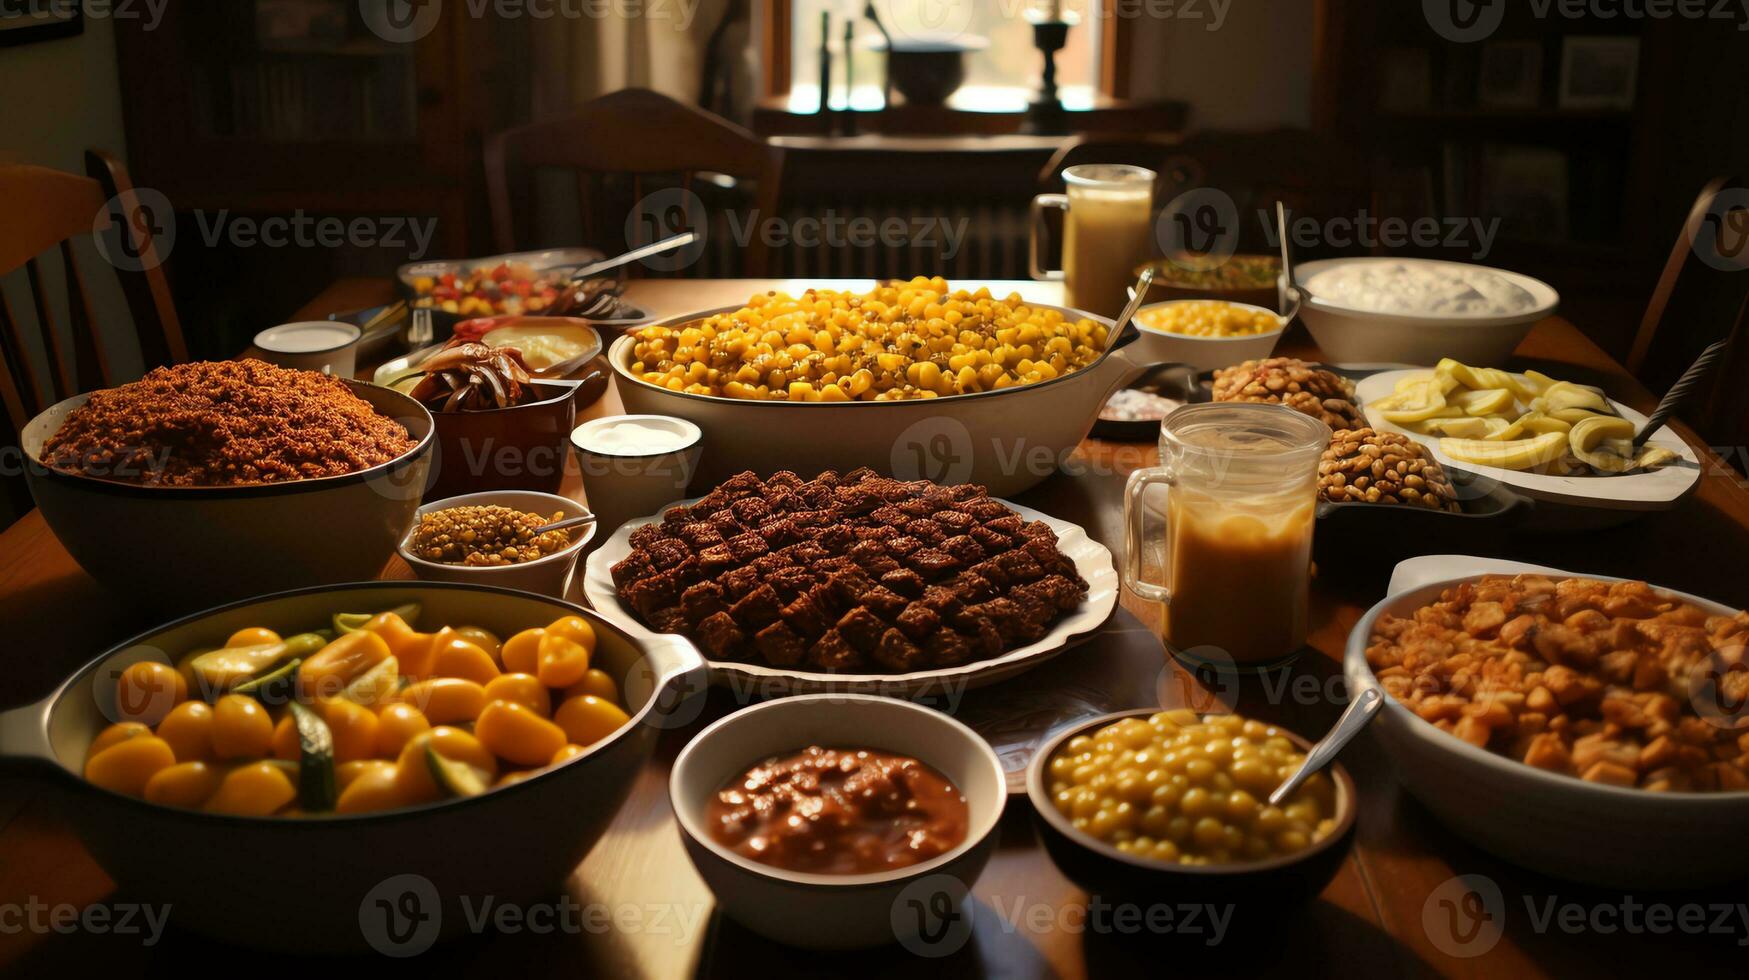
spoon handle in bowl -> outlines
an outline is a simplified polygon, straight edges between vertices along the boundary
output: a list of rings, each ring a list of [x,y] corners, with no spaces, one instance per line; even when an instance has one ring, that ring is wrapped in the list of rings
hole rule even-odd
[[[1301,767],[1270,794],[1268,801],[1271,805],[1279,805],[1305,782],[1311,776],[1329,764],[1343,747],[1369,723],[1383,702],[1383,694],[1377,687],[1367,687],[1351,703],[1328,734],[1315,745],[1307,755]]]

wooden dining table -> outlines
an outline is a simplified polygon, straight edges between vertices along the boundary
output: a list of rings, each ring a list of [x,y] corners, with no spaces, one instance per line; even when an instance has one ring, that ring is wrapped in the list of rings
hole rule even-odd
[[[1137,934],[1101,911],[1055,866],[1040,844],[1025,795],[1010,798],[994,856],[972,890],[970,939],[923,957],[898,946],[855,953],[814,953],[777,946],[725,919],[685,855],[668,799],[667,777],[676,752],[706,724],[739,706],[717,689],[698,722],[666,733],[614,822],[553,902],[583,910],[568,929],[487,931],[446,943],[408,963],[422,975],[583,976],[914,975],[1082,978],[1168,972],[1198,974],[1529,976],[1645,975],[1662,970],[1741,972],[1749,926],[1741,884],[1692,892],[1622,892],[1546,877],[1490,856],[1447,828],[1403,790],[1380,746],[1365,734],[1341,756],[1359,786],[1358,828],[1351,854],[1318,900],[1282,915],[1266,941],[1209,943],[1213,933]],[[0,776],[0,975],[171,975],[191,966],[259,973],[388,965],[265,957],[175,929],[174,909],[157,943],[109,931],[21,926],[20,907],[75,910],[150,899],[115,887],[57,813],[63,799],[52,781]],[[1611,529],[1563,533],[1522,526],[1492,554],[1579,571],[1644,579],[1741,607],[1749,604],[1749,483],[1679,425],[1702,456],[1699,488],[1678,506]],[[39,699],[73,668],[154,621],[155,615],[103,590],[75,564],[36,511],[0,533],[0,642],[7,649],[3,703]],[[1316,568],[1307,649],[1278,679],[1254,678],[1220,690],[1224,705],[1316,739],[1345,706],[1340,661],[1350,629],[1381,595],[1386,566],[1364,560],[1370,541],[1346,542],[1357,558]],[[1156,462],[1154,445],[1087,439],[1059,471],[1016,501],[1076,524],[1119,554],[1123,487],[1129,472]],[[1553,316],[1536,325],[1512,364],[1604,386],[1613,397],[1644,412],[1655,399],[1572,323]],[[798,291],[807,284],[778,281],[633,280],[626,297],[660,317],[735,303],[766,289]],[[1157,626],[1160,611],[1127,592],[1110,624],[1061,658],[1057,669],[1090,670],[1124,632]],[[390,302],[394,292],[387,280],[337,281],[291,319],[308,320]],[[1213,709],[1215,696],[1160,650],[1160,698],[1163,703]],[[1037,302],[1062,302],[1054,283],[991,283]],[[1500,900],[1478,917],[1466,893],[1497,887]],[[1308,338],[1289,333],[1280,353],[1317,358]],[[1671,928],[1692,905],[1705,906],[1704,929]],[[610,389],[584,416],[620,413],[618,393]],[[1637,844],[1624,838],[1595,858],[1601,867]],[[1195,890],[1159,894],[1161,903],[1197,903]],[[1005,684],[968,692],[966,699],[1002,699]],[[431,841],[432,847],[493,847],[492,841]],[[1670,919],[1634,912],[1651,906],[1673,910]],[[397,559],[383,575],[409,576]],[[587,496],[574,473],[566,491]]]

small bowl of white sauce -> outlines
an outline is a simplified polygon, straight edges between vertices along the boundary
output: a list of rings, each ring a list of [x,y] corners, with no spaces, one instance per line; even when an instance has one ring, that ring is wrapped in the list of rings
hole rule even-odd
[[[350,378],[355,374],[357,346],[362,334],[361,328],[349,323],[334,321],[308,321],[283,324],[262,331],[254,337],[254,346],[261,359],[285,368],[319,371],[341,377]]]
[[[1403,258],[1347,258],[1306,263],[1295,270],[1304,298],[1301,316],[1328,361],[1339,363],[1387,363],[1430,365],[1447,356],[1472,364],[1496,365],[1507,359],[1537,321],[1552,314],[1560,303],[1558,293],[1545,283],[1518,273],[1465,263]]]
[[[696,469],[701,450],[702,433],[698,426],[687,420],[661,415],[619,415],[591,420],[574,429],[570,439],[579,461],[587,503],[597,518],[601,533],[597,540],[606,540],[626,521],[655,515],[670,503],[685,498],[687,485]]]

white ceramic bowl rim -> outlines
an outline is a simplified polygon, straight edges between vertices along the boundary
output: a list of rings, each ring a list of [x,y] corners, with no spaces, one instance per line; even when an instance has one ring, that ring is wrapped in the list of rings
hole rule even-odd
[[[1741,805],[1749,791],[1685,792],[1651,792],[1643,789],[1590,782],[1571,776],[1550,772],[1473,745],[1425,721],[1385,690],[1364,656],[1376,621],[1386,612],[1413,611],[1407,604],[1414,595],[1429,594],[1436,598],[1443,590],[1499,572],[1466,575],[1422,586],[1383,599],[1370,608],[1351,631],[1345,656],[1345,667],[1356,674],[1360,682],[1377,688],[1385,695],[1384,710],[1414,723],[1407,729],[1419,739],[1511,777],[1524,778],[1551,788],[1597,795],[1600,799],[1631,806],[1675,805],[1718,808]],[[1735,610],[1711,600],[1655,585],[1651,588],[1694,603],[1713,613],[1735,614]],[[1569,577],[1582,577],[1604,582],[1628,581],[1614,576],[1565,574]]]
[[[349,378],[341,378],[356,393],[382,390],[411,409],[406,414],[426,420],[426,431],[413,448],[390,460],[362,470],[330,476],[239,485],[185,486],[149,485],[56,469],[42,462],[37,452],[26,449],[27,462],[48,479],[101,487],[104,492],[169,499],[180,496],[214,499],[237,497],[264,497],[284,494],[313,492],[350,484],[367,482],[386,473],[406,468],[428,452],[436,441],[436,423],[433,414],[416,400],[391,388]],[[91,391],[58,402],[32,419],[21,432],[29,432],[46,416],[71,402],[88,400]],[[376,414],[399,421],[379,408]]]
[[[358,342],[363,336],[362,327],[343,321],[295,321],[268,328],[258,333],[253,339],[255,345],[265,351],[288,356],[329,354],[342,350]],[[336,329],[349,333],[348,339],[328,347],[316,349],[301,349],[291,350],[270,346],[276,335],[295,332],[294,328],[319,327],[327,329]]]
[[[815,701],[876,703],[896,712],[918,712],[946,724],[975,749],[980,761],[991,768],[994,806],[985,820],[968,825],[966,837],[956,847],[930,860],[890,871],[848,875],[824,874],[792,871],[752,860],[724,847],[692,819],[686,807],[672,806],[676,819],[686,836],[737,867],[760,876],[799,885],[838,889],[875,887],[926,875],[964,856],[987,838],[998,827],[1008,796],[1005,770],[989,743],[962,722],[943,713],[905,700],[877,695],[824,693],[789,696],[766,701],[734,712],[706,727],[688,743],[675,760],[670,777],[670,795],[677,797],[683,793],[682,779],[695,751],[728,725],[748,723],[757,713],[781,711],[794,704]],[[714,781],[714,786],[723,786],[740,773],[724,774]],[[941,773],[933,760],[918,760]],[[749,759],[743,766],[755,764],[760,759]]]
[[[1128,854],[1073,827],[1054,807],[1044,785],[1045,771],[1051,757],[1072,738],[1128,718],[1145,717],[1172,709],[1153,707],[1127,710],[1079,722],[1053,736],[1040,746],[1028,763],[1026,783],[1027,794],[1039,816],[1071,841],[1095,854],[1149,871],[1217,876],[1275,869],[1299,863],[1332,846],[1352,829],[1358,820],[1359,801],[1357,787],[1348,771],[1338,762],[1333,762],[1323,771],[1331,773],[1338,792],[1336,798],[1341,817],[1332,832],[1298,852],[1259,860],[1223,864],[1195,865],[1174,864]],[[1282,726],[1264,722],[1288,735],[1302,753],[1308,751],[1311,743]],[[1201,712],[1199,717],[1204,719],[1232,712]]]
[[[1288,323],[1280,313],[1257,305],[1216,298],[1188,298],[1161,301],[1145,305],[1137,310],[1134,321],[1137,329],[1151,336],[1202,343],[1217,344],[1262,340],[1271,337],[1277,337],[1287,329]],[[1278,327],[1272,331],[1226,337],[1212,337],[1196,336],[1158,329],[1146,326],[1141,319],[1141,313],[1171,306],[1215,302],[1268,315],[1278,323]]]
[[[496,573],[509,573],[555,563],[559,559],[575,553],[589,543],[599,530],[599,525],[591,525],[567,547],[532,561],[500,566],[474,566],[438,563],[419,558],[410,552],[409,547],[419,526],[419,519],[428,514],[457,507],[501,505],[525,511],[522,505],[501,502],[506,497],[538,497],[562,508],[591,512],[577,501],[564,496],[537,491],[499,490],[457,495],[422,505],[416,513],[414,523],[396,546],[400,557],[414,567],[442,570],[457,570],[471,574],[477,573],[489,577]]]
[[[456,797],[382,811],[348,814],[331,813],[305,818],[224,814],[158,804],[103,788],[58,762],[43,761],[87,791],[101,794],[121,803],[204,823],[260,825],[298,820],[300,829],[419,819],[434,811],[488,803],[522,791],[604,751],[646,721],[662,701],[662,688],[658,682],[643,706],[615,731],[558,766],[544,768],[527,778],[473,797]],[[73,671],[53,692],[37,703],[53,710],[83,677],[124,651],[144,644],[155,635],[244,606],[326,592],[388,590],[413,588],[494,593],[513,598],[555,604],[585,618],[593,628],[610,632],[649,661],[648,644],[601,614],[564,599],[491,586],[443,582],[380,580],[315,586],[246,598],[196,612],[154,627],[113,646]]]
[[[628,414],[592,419],[574,428],[569,440],[578,451],[607,459],[637,459],[652,458],[685,452],[698,446],[702,439],[702,429],[691,421],[673,416],[644,414]],[[658,422],[672,424],[688,436],[688,442],[677,447],[650,452],[607,452],[584,445],[581,436],[585,429],[607,423],[628,421],[637,422]]]
[[[1479,264],[1408,257],[1360,256],[1320,260],[1295,267],[1295,274],[1299,284],[1308,284],[1318,274],[1344,265],[1387,262],[1399,262],[1483,270],[1502,277],[1530,293],[1537,302],[1532,308],[1517,313],[1482,315],[1464,315],[1433,313],[1411,313],[1360,309],[1327,301],[1302,287],[1298,289],[1305,307],[1323,312],[1360,319],[1390,321],[1411,321],[1418,326],[1449,327],[1504,325],[1542,319],[1559,306],[1559,293],[1545,282],[1519,272]]]
[[[756,408],[861,409],[881,408],[910,402],[855,400],[840,402],[793,402],[785,400],[743,399],[676,391],[651,384],[634,374],[630,369],[636,337],[634,332],[628,332],[610,347],[608,358],[610,368],[628,382],[678,398]],[[937,404],[950,403],[979,398],[990,398],[1034,391],[1095,376],[1106,359],[1123,346],[1115,342],[1123,335],[1114,331],[1115,323],[1109,318],[1071,308],[1023,301],[1023,305],[1037,309],[1058,311],[1068,319],[1088,319],[1106,326],[1108,330],[1107,346],[1093,362],[1050,380],[1000,389],[914,400]],[[672,328],[715,315],[732,313],[744,307],[739,304],[694,312],[654,322],[645,326],[664,326]]]

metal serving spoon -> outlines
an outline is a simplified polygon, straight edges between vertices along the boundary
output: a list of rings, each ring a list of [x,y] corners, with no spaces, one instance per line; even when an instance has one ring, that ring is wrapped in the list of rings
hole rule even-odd
[[[1701,382],[1705,380],[1724,355],[1732,339],[1728,337],[1708,346],[1668,391],[1647,421],[1634,436],[1632,443],[1636,449],[1642,446],[1650,436],[1665,424]]]
[[[696,240],[697,236],[695,232],[689,231],[627,252],[615,257],[598,261],[580,268],[571,275],[570,282],[577,283],[634,261],[666,251],[690,244]]]
[[[592,525],[598,520],[592,512],[581,515],[549,524],[536,529],[533,533],[538,535],[556,531],[572,529]]]
[[[1367,726],[1383,703],[1383,694],[1378,688],[1369,687],[1350,703],[1333,728],[1307,754],[1302,766],[1269,795],[1269,805],[1279,805],[1304,783],[1311,776],[1330,763],[1341,749]]]

